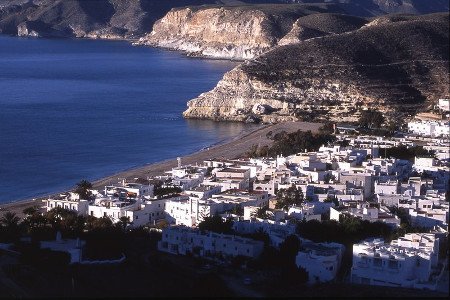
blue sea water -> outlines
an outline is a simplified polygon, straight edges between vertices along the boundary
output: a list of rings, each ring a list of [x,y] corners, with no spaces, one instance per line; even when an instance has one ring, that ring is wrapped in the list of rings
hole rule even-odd
[[[181,114],[188,100],[214,87],[224,73],[237,65],[232,62],[188,58],[179,53],[144,47],[133,47],[127,42],[55,39],[31,39],[0,36],[0,203],[29,198],[56,192],[72,187],[81,179],[94,180],[122,170],[190,153],[238,134],[246,127],[242,124],[182,119]]]

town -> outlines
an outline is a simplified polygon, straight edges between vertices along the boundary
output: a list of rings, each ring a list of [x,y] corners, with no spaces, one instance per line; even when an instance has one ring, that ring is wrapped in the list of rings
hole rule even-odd
[[[310,285],[328,282],[408,288],[448,293],[448,250],[450,133],[448,114],[450,110],[448,99],[439,99],[438,109],[448,116],[442,120],[418,116],[408,123],[408,132],[387,137],[361,133],[356,126],[337,124],[322,128],[320,135],[312,138],[324,143],[320,145],[308,144],[290,149],[253,146],[245,157],[233,160],[212,158],[196,165],[183,165],[182,159],[178,157],[178,166],[158,176],[131,180],[120,179],[97,191],[88,181],[79,182],[77,189],[45,200],[45,213],[57,215],[59,222],[64,222],[65,216],[82,216],[91,225],[102,220],[106,223],[116,224],[125,230],[140,227],[160,235],[156,245],[158,251],[178,256],[203,258],[203,269],[230,264],[239,268],[263,268],[278,264],[295,282]],[[75,236],[66,237],[59,232],[49,240],[41,241],[40,247],[68,253],[72,264],[119,263],[127,259],[125,255],[103,258],[98,253],[96,260],[87,260],[83,252],[87,242]],[[273,140],[281,145],[285,139],[307,139],[310,132],[289,133],[273,133]],[[31,224],[36,224],[41,214],[29,210],[25,219]],[[250,286],[257,279],[247,275],[243,283]],[[14,249],[13,243],[2,243],[2,249]],[[3,227],[7,224],[5,215],[2,220]]]

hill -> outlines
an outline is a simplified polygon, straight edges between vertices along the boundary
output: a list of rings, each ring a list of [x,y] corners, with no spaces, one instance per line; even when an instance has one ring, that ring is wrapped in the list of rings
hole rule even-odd
[[[204,118],[235,121],[256,120],[270,122],[301,119],[306,120],[327,118],[332,120],[355,121],[360,110],[366,108],[377,109],[384,112],[389,119],[397,119],[419,111],[429,104],[448,93],[449,83],[449,13],[439,13],[420,16],[400,15],[379,17],[356,30],[344,33],[329,35],[283,46],[278,46],[251,61],[247,61],[226,74],[214,89],[190,101],[184,116],[190,118]]]

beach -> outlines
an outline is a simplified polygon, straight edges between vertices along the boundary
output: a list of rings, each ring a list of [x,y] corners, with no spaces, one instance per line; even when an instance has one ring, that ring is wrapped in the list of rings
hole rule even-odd
[[[266,137],[267,133],[271,131],[274,134],[284,131],[289,133],[299,130],[317,132],[319,128],[322,124],[318,123],[298,122],[284,122],[279,124],[263,125],[253,130],[244,132],[230,140],[226,141],[222,144],[215,145],[197,152],[181,157],[181,161],[182,165],[189,165],[202,164],[204,160],[213,159],[233,159],[238,158],[245,154],[253,144],[263,146],[270,145],[273,141]],[[123,179],[128,181],[132,181],[136,178],[144,178],[161,175],[177,166],[177,157],[174,158],[120,172],[93,182],[94,189],[102,189],[105,185],[117,183]],[[41,201],[49,196],[33,199],[29,199],[0,205],[0,215],[7,211],[13,212],[22,217],[24,208],[35,206],[41,207],[45,204]]]

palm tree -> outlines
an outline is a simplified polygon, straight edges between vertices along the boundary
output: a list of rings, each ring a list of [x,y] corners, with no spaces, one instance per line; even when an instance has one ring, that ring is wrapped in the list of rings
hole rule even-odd
[[[12,242],[17,240],[20,236],[20,229],[19,225],[20,219],[15,213],[7,211],[0,219],[0,237],[2,241]]]
[[[23,210],[23,213],[28,217],[33,215],[38,212],[38,207],[34,206],[30,207],[28,207]]]
[[[132,224],[132,223],[129,216],[122,216],[121,218],[120,216],[118,223],[116,225],[124,231],[126,230],[127,226]]]
[[[13,228],[17,227],[20,221],[20,219],[15,213],[7,211],[0,219],[0,224],[5,227],[8,228]]]
[[[92,195],[89,189],[92,189],[92,183],[84,179],[77,183],[77,187],[75,190],[75,192],[79,194],[81,200],[82,199],[89,199],[91,196]]]
[[[252,217],[254,217],[262,219],[268,219],[267,210],[268,210],[268,206],[263,206],[265,207],[258,208],[252,215]]]

